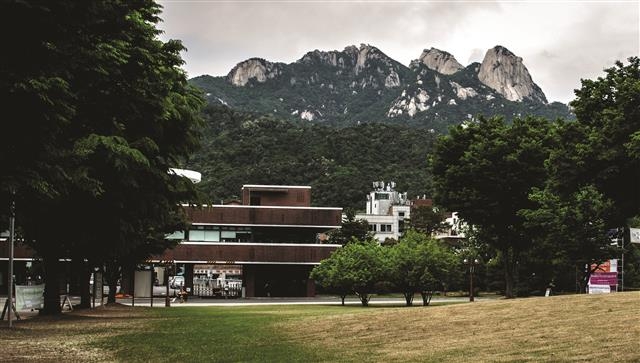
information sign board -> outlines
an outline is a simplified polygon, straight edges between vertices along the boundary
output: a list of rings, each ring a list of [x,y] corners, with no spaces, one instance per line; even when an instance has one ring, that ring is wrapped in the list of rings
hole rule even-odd
[[[618,274],[615,272],[603,272],[599,273],[595,273],[591,274],[589,281],[589,285],[603,285],[614,286],[618,284]]]
[[[42,309],[44,305],[44,284],[39,285],[15,285],[16,297],[16,309],[21,310]]]

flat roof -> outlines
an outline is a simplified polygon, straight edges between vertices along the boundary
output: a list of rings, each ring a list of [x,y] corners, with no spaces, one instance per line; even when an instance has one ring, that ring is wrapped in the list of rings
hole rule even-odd
[[[244,208],[267,209],[283,209],[306,210],[343,210],[343,208],[337,207],[316,207],[284,206],[271,206],[259,205],[261,206],[253,205],[226,205],[216,204],[210,205],[204,204],[200,206],[203,208]],[[188,204],[182,204],[183,207],[189,207],[198,208],[198,206],[192,206]]]
[[[283,185],[257,185],[247,184],[242,186],[242,189],[247,188],[269,188],[274,189],[272,188],[285,189],[311,189],[311,186],[303,186]]]

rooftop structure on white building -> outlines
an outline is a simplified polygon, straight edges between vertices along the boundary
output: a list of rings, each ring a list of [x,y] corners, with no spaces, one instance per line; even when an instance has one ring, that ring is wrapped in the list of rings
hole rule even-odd
[[[379,242],[383,242],[389,238],[398,240],[404,231],[405,227],[405,220],[410,219],[411,203],[408,199],[406,192],[402,193],[395,190],[396,183],[392,181],[387,183],[383,181],[377,181],[373,183],[373,190],[367,195],[366,210],[365,214],[356,214],[356,219],[365,219],[369,224],[369,230]]]
[[[407,197],[407,192],[400,192],[396,190],[396,183],[392,181],[388,182],[381,181],[377,181],[372,183],[373,189],[366,197],[367,200],[365,213],[360,213],[355,215],[355,219],[362,219],[367,221],[369,225],[369,231],[373,234],[374,238],[381,243],[388,239],[399,240],[405,230],[408,226],[412,211],[416,208],[425,207],[433,208],[433,202],[426,195],[420,196],[411,200]],[[464,231],[465,225],[463,221],[458,218],[457,212],[447,213],[446,223],[451,227],[446,230],[439,232],[433,237],[440,239],[446,239],[452,243],[465,238]]]

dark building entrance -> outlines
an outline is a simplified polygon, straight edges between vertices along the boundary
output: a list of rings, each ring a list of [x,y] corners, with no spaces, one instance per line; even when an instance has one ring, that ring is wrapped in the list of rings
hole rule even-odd
[[[244,265],[244,277],[247,288],[247,297],[297,297],[314,296],[315,292],[315,286],[312,280],[309,280],[309,274],[313,266],[305,265]]]

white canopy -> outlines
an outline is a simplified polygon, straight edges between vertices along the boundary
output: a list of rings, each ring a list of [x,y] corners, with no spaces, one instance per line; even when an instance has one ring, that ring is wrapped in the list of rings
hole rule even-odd
[[[194,183],[199,183],[201,180],[201,173],[195,171],[184,169],[170,168],[169,171],[171,173],[179,176],[186,177],[192,181]]]

